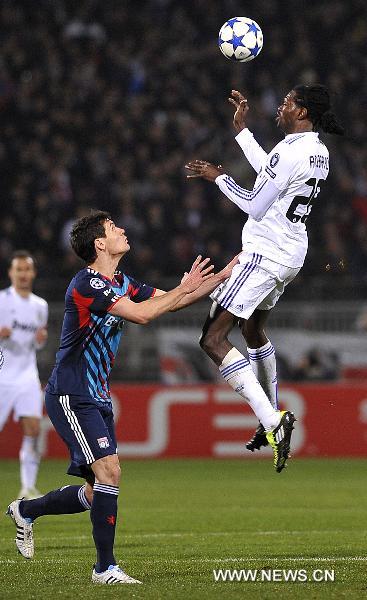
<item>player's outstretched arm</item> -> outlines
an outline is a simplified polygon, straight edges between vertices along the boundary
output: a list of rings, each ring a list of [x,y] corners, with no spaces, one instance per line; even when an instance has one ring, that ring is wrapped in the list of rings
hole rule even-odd
[[[185,168],[191,172],[186,178],[200,177],[209,181],[216,183],[223,193],[243,211],[258,221],[262,219],[266,212],[279,196],[279,190],[274,183],[265,177],[257,183],[256,187],[251,190],[247,190],[238,185],[230,176],[224,173],[221,166],[216,166],[206,161],[196,160],[188,163]]]
[[[125,297],[120,298],[111,308],[108,312],[115,315],[138,324],[146,324],[152,320],[169,311],[181,300],[187,295],[196,291],[200,286],[213,277],[213,265],[210,264],[210,258],[203,259],[200,255],[195,262],[195,266],[177,287],[169,291],[163,295],[159,295],[139,303],[135,303]]]

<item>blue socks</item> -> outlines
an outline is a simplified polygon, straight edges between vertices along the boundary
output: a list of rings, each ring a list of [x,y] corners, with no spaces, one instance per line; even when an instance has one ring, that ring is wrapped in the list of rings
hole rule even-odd
[[[33,521],[37,518],[44,515],[71,514],[83,512],[91,508],[89,503],[85,495],[85,487],[84,486],[65,486],[50,492],[39,498],[31,500],[25,500],[21,501],[19,508],[21,515],[25,518],[29,518]]]
[[[117,504],[119,488],[108,484],[95,483],[93,487],[93,500],[90,515],[93,527],[93,536],[97,552],[97,561],[95,567],[96,572],[100,573],[108,569],[109,565],[117,564],[113,552],[117,514]]]
[[[117,504],[119,491],[119,487],[106,484],[95,483],[93,489],[93,499],[91,507],[86,497],[84,486],[65,486],[59,489],[52,491],[38,499],[21,501],[19,509],[22,516],[33,521],[41,516],[48,515],[80,513],[90,509],[90,516],[93,528],[93,536],[97,552],[97,561],[95,567],[96,572],[103,572],[116,563],[113,552],[117,514]]]

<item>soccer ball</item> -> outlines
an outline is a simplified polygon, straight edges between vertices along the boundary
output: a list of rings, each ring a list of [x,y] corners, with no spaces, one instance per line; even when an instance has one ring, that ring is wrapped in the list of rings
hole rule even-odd
[[[261,51],[263,44],[263,36],[262,31],[258,24],[252,19],[245,17],[236,17],[228,20],[221,28],[219,32],[218,44],[221,51],[226,58],[239,62],[247,62],[253,60]]]

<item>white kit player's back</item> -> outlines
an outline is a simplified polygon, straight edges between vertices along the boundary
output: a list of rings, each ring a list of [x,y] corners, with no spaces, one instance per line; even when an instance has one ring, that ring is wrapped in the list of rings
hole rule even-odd
[[[285,266],[297,268],[302,266],[307,252],[308,243],[307,232],[305,223],[310,213],[313,201],[317,198],[322,183],[327,177],[329,170],[329,154],[327,148],[319,139],[318,132],[306,132],[299,134],[289,134],[279,143],[273,149],[268,155],[264,154],[262,164],[255,183],[254,189],[261,185],[266,180],[271,180],[279,190],[279,196],[259,222],[250,216],[243,229],[242,240],[244,250],[258,253]]]

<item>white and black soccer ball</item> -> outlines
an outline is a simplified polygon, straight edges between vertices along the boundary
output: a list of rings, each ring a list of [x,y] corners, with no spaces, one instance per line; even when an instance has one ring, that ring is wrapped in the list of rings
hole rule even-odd
[[[252,60],[260,53],[263,46],[263,34],[261,28],[253,19],[245,17],[234,17],[225,22],[219,32],[218,44],[221,51],[226,58],[239,62],[247,62]]]

